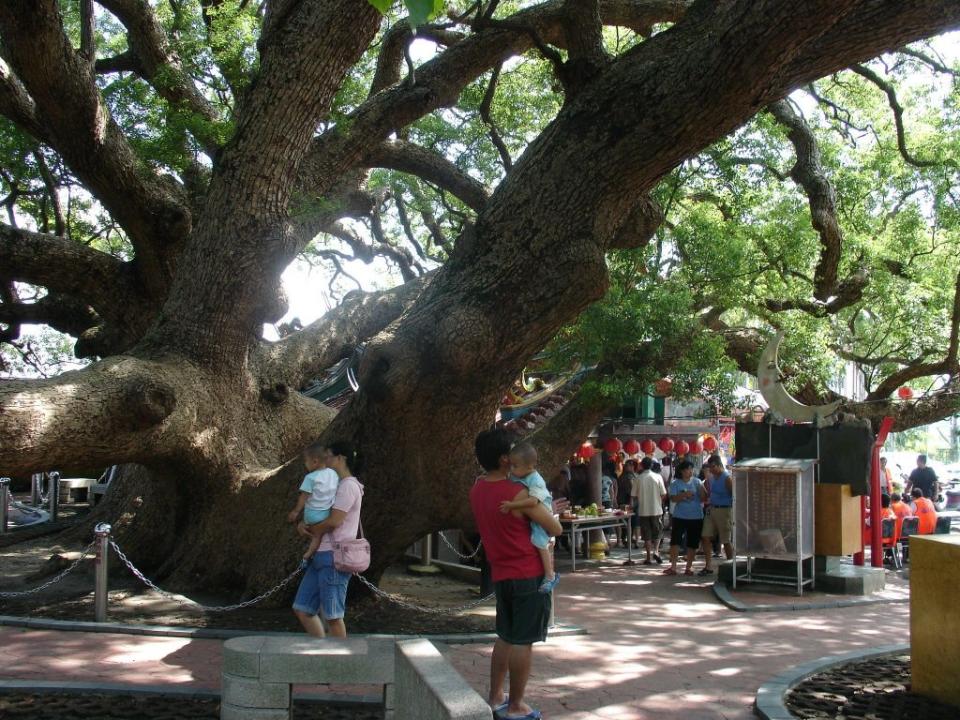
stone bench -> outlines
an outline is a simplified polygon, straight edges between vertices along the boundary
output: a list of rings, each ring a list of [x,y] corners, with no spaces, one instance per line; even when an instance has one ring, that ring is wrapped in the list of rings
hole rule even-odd
[[[221,706],[221,720],[288,720],[292,717],[291,688],[294,684],[341,684],[352,685],[373,684],[383,688],[385,717],[394,720],[489,720],[491,714],[489,706],[446,661],[429,641],[421,639],[395,641],[390,639],[326,639],[249,636],[231,639],[224,643]]]
[[[431,641],[421,638],[396,642],[393,720],[413,720],[418,717],[427,720],[491,720],[491,707],[463,678],[440,653]]]

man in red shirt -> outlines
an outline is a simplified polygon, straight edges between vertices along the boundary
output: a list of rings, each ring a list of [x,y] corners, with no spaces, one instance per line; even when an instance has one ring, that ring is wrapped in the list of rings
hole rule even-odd
[[[509,479],[508,472],[512,434],[500,428],[479,433],[475,442],[476,457],[486,473],[477,478],[470,492],[470,502],[491,571],[497,603],[496,618],[497,637],[491,659],[489,702],[496,717],[506,720],[514,719],[537,720],[541,714],[525,703],[523,698],[532,663],[532,643],[545,640],[551,605],[551,594],[538,591],[544,576],[543,565],[536,547],[531,542],[530,521],[536,522],[552,537],[563,532],[559,521],[541,504],[504,513],[500,508],[501,502],[522,500],[528,497],[526,487]],[[509,695],[504,697],[503,686],[508,670],[510,677]]]
[[[916,508],[916,514],[919,518],[918,534],[932,534],[936,526],[937,515],[934,504],[929,498],[925,497],[920,487],[914,487],[911,492]]]

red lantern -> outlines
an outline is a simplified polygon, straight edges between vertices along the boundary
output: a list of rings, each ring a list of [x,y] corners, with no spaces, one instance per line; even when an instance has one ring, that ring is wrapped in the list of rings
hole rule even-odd
[[[652,439],[647,438],[639,445],[645,455],[652,455],[656,448],[656,445]]]
[[[595,449],[593,445],[585,441],[577,451],[577,456],[585,460],[590,460],[595,453]]]
[[[626,453],[631,456],[635,455],[640,452],[641,446],[635,439],[629,439],[624,445],[624,449]]]
[[[902,400],[909,400],[913,398],[913,391],[911,387],[906,386],[902,386],[897,390],[898,397]]]
[[[689,447],[688,443],[682,440],[680,440],[675,444],[674,449],[678,456],[686,455],[689,451]]]
[[[689,445],[689,452],[692,454],[700,454],[703,450],[703,446],[699,439],[694,439]]]
[[[703,448],[707,453],[712,453],[717,450],[718,445],[717,441],[713,436],[709,436],[709,435],[704,438],[703,443]]]
[[[667,453],[671,452],[674,448],[674,443],[672,439],[665,437],[659,440],[659,447],[662,452]]]
[[[604,444],[604,449],[607,454],[612,455],[618,453],[622,449],[622,445],[621,441],[617,438],[609,438]]]

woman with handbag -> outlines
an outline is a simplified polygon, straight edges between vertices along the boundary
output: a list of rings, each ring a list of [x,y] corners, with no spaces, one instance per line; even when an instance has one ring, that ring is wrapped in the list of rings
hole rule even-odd
[[[325,637],[324,622],[331,637],[347,637],[344,617],[347,588],[351,575],[355,572],[362,572],[369,564],[369,544],[361,536],[360,516],[364,487],[352,473],[359,467],[359,460],[352,444],[346,441],[336,441],[326,449],[325,465],[337,472],[340,481],[329,518],[311,528],[313,533],[324,533],[318,550],[310,560],[300,584],[293,605],[294,612],[308,634],[320,638]]]

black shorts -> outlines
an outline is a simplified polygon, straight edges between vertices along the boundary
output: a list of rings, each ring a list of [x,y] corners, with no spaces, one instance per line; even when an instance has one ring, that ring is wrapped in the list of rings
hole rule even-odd
[[[688,551],[699,547],[703,523],[703,519],[688,519],[673,517],[671,524],[671,546],[677,546],[686,545]]]
[[[500,639],[512,645],[527,645],[545,640],[549,621],[552,594],[548,593],[540,593],[539,588],[544,576],[533,578],[497,581],[493,584],[496,597],[496,633]]]

